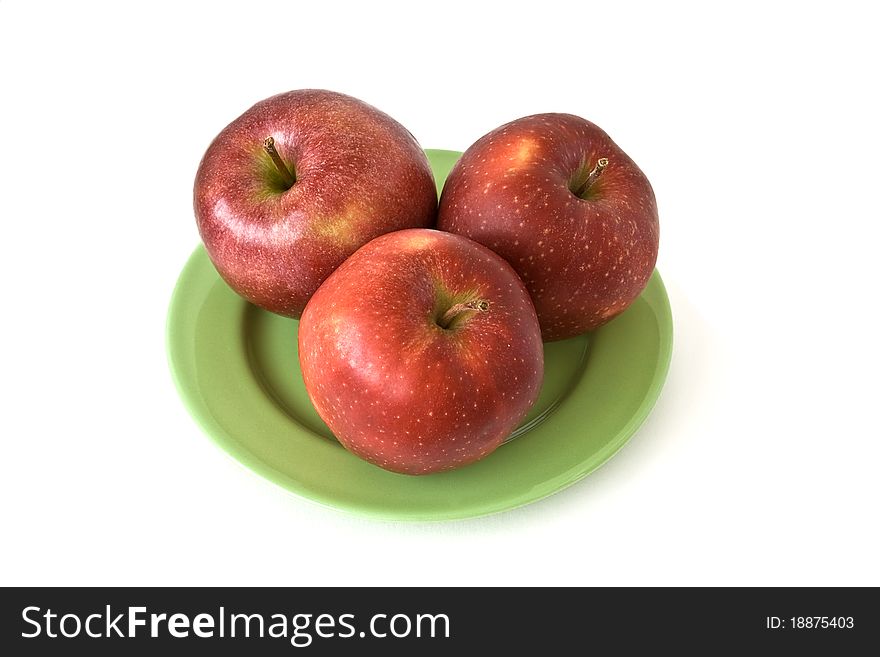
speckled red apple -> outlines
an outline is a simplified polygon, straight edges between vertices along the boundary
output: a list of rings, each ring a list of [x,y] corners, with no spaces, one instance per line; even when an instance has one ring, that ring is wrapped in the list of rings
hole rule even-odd
[[[316,410],[345,448],[380,467],[401,473],[422,474],[455,468],[484,457],[500,445],[535,403],[543,377],[543,349],[538,321],[528,293],[511,267],[491,250],[463,237],[431,230],[412,229],[385,235],[362,247],[326,280],[308,303],[299,326],[299,357],[306,388]]]
[[[467,150],[450,174],[441,195],[438,228],[472,238],[504,257],[515,269],[528,288],[536,308],[545,341],[572,337],[600,326],[626,309],[644,289],[653,271],[658,251],[659,231],[657,207],[651,184],[636,165],[599,127],[577,116],[566,114],[540,114],[515,120],[485,135]]]
[[[413,136],[395,120],[371,106],[343,94],[319,90],[299,90],[277,95],[258,103],[224,129],[210,145],[197,172],[194,193],[194,206],[199,230],[208,253],[221,276],[236,292],[255,304],[282,315],[299,318],[309,298],[328,275],[359,247],[381,234],[409,227],[430,227],[436,219],[437,193],[427,158]]]

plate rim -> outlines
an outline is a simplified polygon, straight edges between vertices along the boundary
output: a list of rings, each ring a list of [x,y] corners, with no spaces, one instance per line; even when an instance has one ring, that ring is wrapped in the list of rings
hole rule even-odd
[[[386,507],[339,500],[297,481],[288,474],[280,472],[251,452],[220,425],[197,393],[181,379],[186,368],[178,362],[184,357],[175,335],[185,328],[187,318],[182,305],[184,296],[191,292],[189,286],[199,265],[208,257],[200,243],[189,256],[175,283],[166,315],[165,334],[166,357],[174,385],[185,407],[201,429],[215,445],[248,469],[284,489],[320,506],[381,520],[431,522],[475,518],[512,510],[540,501],[573,485],[602,467],[625,445],[647,419],[657,402],[667,377],[673,350],[673,319],[667,291],[658,269],[651,274],[658,287],[658,298],[648,304],[658,319],[658,348],[655,368],[637,409],[617,433],[565,478],[549,477],[540,486],[476,508],[473,504],[430,512],[401,510],[393,511]],[[446,156],[460,154],[456,151],[426,148],[426,154],[437,153]],[[302,429],[315,436],[313,431],[300,425]]]

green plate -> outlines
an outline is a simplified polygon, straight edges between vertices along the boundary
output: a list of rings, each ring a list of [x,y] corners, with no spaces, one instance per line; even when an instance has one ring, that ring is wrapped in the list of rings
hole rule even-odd
[[[167,324],[167,343],[171,370],[180,395],[193,416],[215,442],[250,469],[289,490],[326,505],[386,519],[429,520],[464,518],[502,511],[533,502],[569,486],[599,467],[621,448],[650,413],[665,379],[672,349],[672,324],[668,297],[656,271],[642,295],[625,313],[591,334],[545,345],[545,381],[537,404],[510,441],[478,463],[454,471],[416,477],[387,472],[358,458],[340,446],[310,404],[299,369],[297,349],[297,322],[261,310],[241,299],[220,279],[202,246],[198,247],[184,267],[172,296]],[[460,152],[428,150],[439,188]]]

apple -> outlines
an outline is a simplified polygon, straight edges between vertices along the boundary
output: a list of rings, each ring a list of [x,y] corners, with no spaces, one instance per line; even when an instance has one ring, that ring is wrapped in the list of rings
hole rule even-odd
[[[604,324],[627,308],[644,289],[653,271],[658,251],[659,230],[656,200],[648,179],[631,159],[596,125],[575,115],[550,113],[524,117],[499,127],[472,144],[449,174],[441,196],[437,228],[469,237],[494,250],[513,266],[532,295],[545,342],[576,336]]]
[[[537,318],[529,294],[511,267],[491,250],[461,236],[424,229],[409,229],[381,236],[360,249],[329,276],[307,304],[299,326],[299,356],[305,387],[317,412],[346,449],[383,468],[405,474],[424,474],[460,467],[488,455],[514,430],[537,399],[543,376],[543,347]]]
[[[257,103],[219,133],[208,148],[199,166],[194,187],[194,208],[200,234],[211,259],[223,279],[240,295],[263,309],[298,319],[311,295],[337,266],[364,244],[381,234],[405,228],[432,226],[436,218],[437,192],[427,157],[413,136],[400,123],[375,108],[349,96],[325,90],[300,90],[283,93]]]

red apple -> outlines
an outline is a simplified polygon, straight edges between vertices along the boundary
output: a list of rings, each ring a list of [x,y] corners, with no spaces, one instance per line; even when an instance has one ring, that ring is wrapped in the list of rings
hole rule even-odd
[[[622,312],[638,297],[650,278],[657,258],[659,232],[657,206],[651,184],[636,165],[597,125],[569,114],[540,114],[515,120],[482,137],[466,151],[449,175],[441,195],[438,228],[472,238],[504,257],[516,269],[532,296],[545,341],[568,338],[596,328]]]
[[[512,432],[536,400],[543,377],[543,349],[538,321],[527,291],[511,267],[493,252],[466,238],[433,230],[414,229],[383,235],[360,249],[330,276],[308,302],[299,326],[299,357],[306,388],[316,410],[342,444],[352,452],[385,469],[408,474],[423,474],[459,467],[488,455]]]
[[[349,96],[323,90],[299,90],[281,94],[259,102],[224,129],[210,145],[201,162],[195,181],[194,206],[199,230],[210,257],[223,279],[239,294],[260,307],[283,315],[299,318],[309,298],[328,275],[359,247],[381,234],[405,228],[431,226],[436,219],[437,192],[427,158],[414,137],[395,120],[371,106]]]

